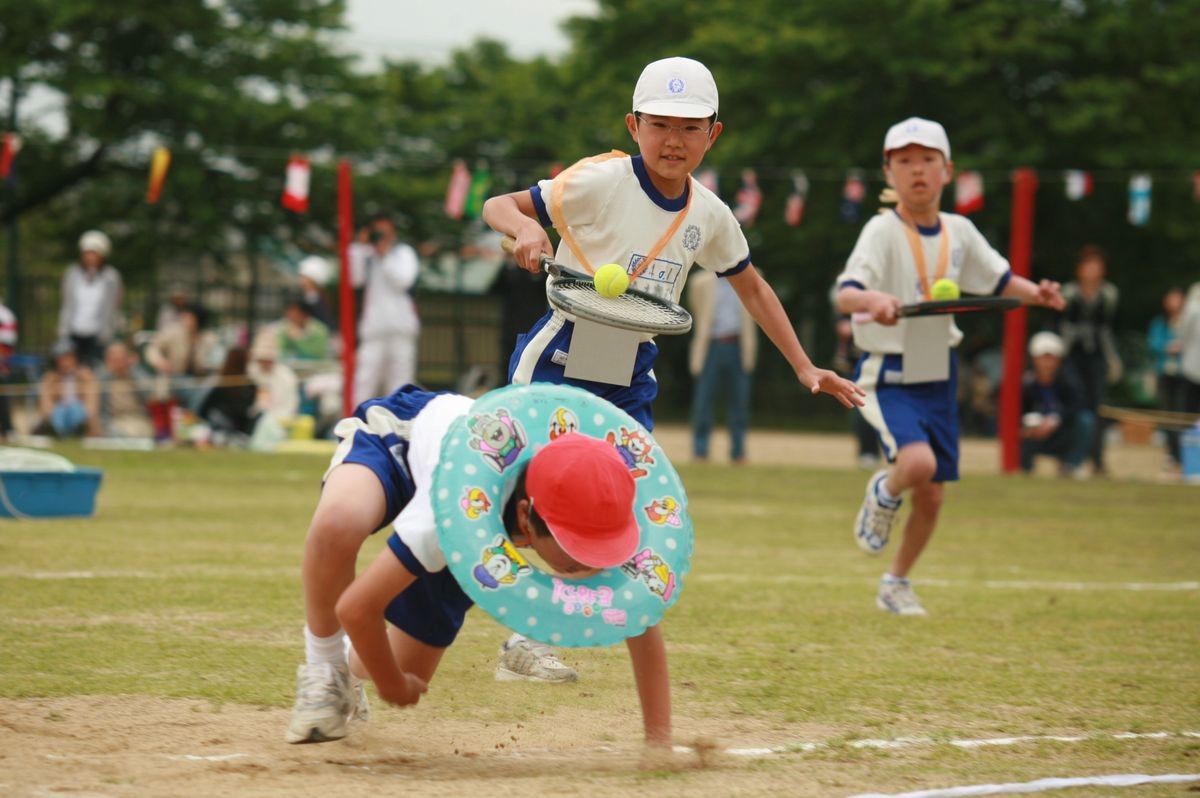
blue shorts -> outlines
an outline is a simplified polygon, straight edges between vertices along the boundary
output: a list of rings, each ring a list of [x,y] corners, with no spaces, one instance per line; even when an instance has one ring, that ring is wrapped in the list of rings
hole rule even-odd
[[[397,424],[380,424],[380,418],[410,421],[439,393],[429,392],[412,385],[405,385],[385,397],[368,400],[357,407],[352,417],[366,425],[355,430],[347,448],[344,439],[331,464],[353,463],[365,466],[375,474],[383,487],[387,504],[386,516],[380,525],[390,524],[412,497],[415,489],[406,458],[410,441],[396,433]]]
[[[652,404],[658,393],[658,386],[652,371],[658,351],[653,341],[640,343],[636,356],[633,377],[629,387],[565,377],[566,354],[569,350],[574,323],[566,320],[557,332],[538,335],[555,316],[552,310],[542,317],[527,333],[518,336],[516,346],[510,358],[508,380],[513,383],[523,356],[529,348],[528,357],[536,357],[531,375],[521,379],[521,383],[544,382],[577,386],[616,405],[649,430],[653,429]],[[535,351],[530,347],[537,347],[539,351]]]
[[[861,410],[863,416],[875,429],[889,461],[893,462],[899,449],[910,443],[921,442],[930,446],[937,460],[933,482],[957,481],[958,477],[959,437],[957,398],[957,358],[952,350],[950,357],[950,375],[948,380],[907,385],[899,383],[902,367],[902,355],[864,353],[856,366],[853,380],[867,392],[865,406]]]
[[[388,541],[388,546],[400,561],[417,579],[391,601],[384,612],[387,621],[419,641],[435,647],[448,647],[453,642],[462,626],[466,612],[474,602],[466,595],[447,568],[433,573],[427,571],[405,543],[393,532]]]

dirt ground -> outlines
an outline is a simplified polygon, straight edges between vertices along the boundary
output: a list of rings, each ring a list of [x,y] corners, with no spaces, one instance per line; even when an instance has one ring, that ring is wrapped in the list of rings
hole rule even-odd
[[[669,794],[707,795],[760,794],[810,785],[800,794],[822,794],[820,784],[786,766],[776,772],[763,772],[747,757],[688,752],[649,761],[635,745],[596,745],[612,717],[590,717],[575,710],[558,722],[550,717],[531,725],[449,721],[424,712],[374,708],[375,718],[343,740],[315,745],[288,745],[281,740],[289,711],[187,700],[137,697],[74,697],[64,699],[0,700],[0,794],[7,796],[172,796],[359,795],[375,793],[419,795],[580,795],[614,787],[636,789],[640,783],[672,779]],[[792,743],[796,738],[752,721],[702,722],[678,718],[677,727],[719,734],[721,747]],[[694,735],[679,742],[706,741],[716,737]]]

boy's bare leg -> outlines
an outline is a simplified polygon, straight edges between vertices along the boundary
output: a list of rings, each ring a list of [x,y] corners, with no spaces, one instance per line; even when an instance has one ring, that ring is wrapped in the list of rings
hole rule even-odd
[[[944,483],[925,482],[912,488],[912,510],[907,518],[902,539],[894,557],[889,572],[893,577],[905,579],[931,538],[935,529],[944,495]]]
[[[336,604],[342,593],[353,580],[358,552],[366,538],[386,521],[386,501],[380,480],[369,468],[356,464],[342,464],[333,469],[326,480],[307,535],[302,569],[306,620],[306,663],[298,667],[296,703],[285,739],[291,743],[320,742],[344,737],[351,718],[366,718],[365,696],[356,681],[351,678],[345,657],[345,636],[336,617]]]
[[[387,627],[388,638],[397,666],[402,672],[412,674],[428,684],[436,671],[445,652],[446,647],[436,647],[420,641],[389,623]],[[369,674],[355,651],[351,648],[349,660],[351,673],[357,678],[369,680]]]

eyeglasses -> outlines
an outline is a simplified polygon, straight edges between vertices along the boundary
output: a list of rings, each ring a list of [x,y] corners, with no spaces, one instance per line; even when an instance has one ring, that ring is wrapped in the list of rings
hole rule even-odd
[[[707,137],[713,128],[713,125],[704,126],[699,124],[673,125],[661,121],[645,119],[640,113],[635,113],[635,117],[643,124],[652,130],[655,134],[664,136],[671,132],[677,132],[686,140],[699,140]]]

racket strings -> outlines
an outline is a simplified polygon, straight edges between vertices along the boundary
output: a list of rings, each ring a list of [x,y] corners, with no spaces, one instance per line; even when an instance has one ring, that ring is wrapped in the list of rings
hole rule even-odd
[[[551,301],[565,311],[595,321],[613,323],[620,326],[637,325],[637,329],[649,331],[672,331],[691,326],[691,317],[684,309],[659,301],[634,294],[626,293],[613,298],[604,297],[597,293],[591,283],[561,278],[552,283],[549,294]]]

